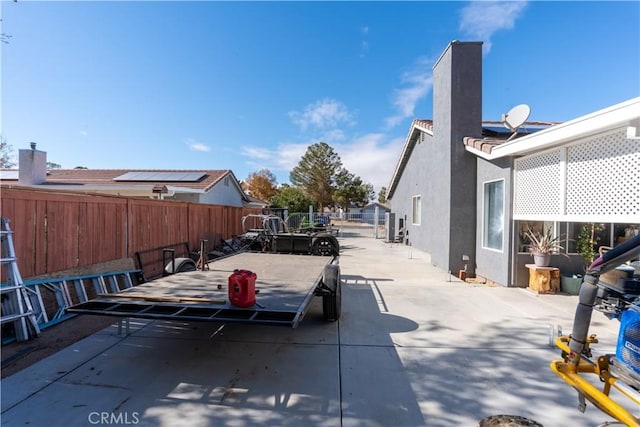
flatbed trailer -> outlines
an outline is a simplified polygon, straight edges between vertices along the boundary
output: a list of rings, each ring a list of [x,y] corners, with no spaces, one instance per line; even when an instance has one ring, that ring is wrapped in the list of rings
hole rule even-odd
[[[203,269],[173,274],[113,294],[99,294],[94,298],[68,308],[69,313],[151,319],[272,324],[296,327],[305,315],[314,296],[323,297],[323,313],[326,321],[338,320],[341,310],[341,291],[340,274],[337,256],[326,256],[286,254],[257,252],[241,252],[229,256],[212,260]],[[228,297],[228,280],[235,270],[248,270],[256,273],[256,302],[252,307],[243,308],[232,305]]]

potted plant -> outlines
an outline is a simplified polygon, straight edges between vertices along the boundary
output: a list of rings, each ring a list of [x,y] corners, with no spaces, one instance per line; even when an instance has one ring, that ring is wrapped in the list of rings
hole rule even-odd
[[[551,255],[557,253],[564,248],[559,244],[560,236],[555,236],[554,238],[551,228],[544,230],[541,232],[534,232],[530,227],[525,233],[526,238],[530,241],[529,252],[534,256],[534,264],[539,267],[548,267],[550,264]]]
[[[597,254],[595,250],[596,245],[599,243],[599,239],[596,235],[597,232],[601,230],[601,226],[594,223],[586,223],[581,229],[575,240],[576,244],[576,252],[581,255],[583,262],[583,270],[585,271],[595,258]],[[561,276],[561,290],[566,293],[574,295],[578,294],[583,280],[583,276],[579,274],[575,274],[571,276]]]
[[[576,251],[582,256],[584,263],[584,269],[585,271],[595,258],[597,253],[595,249],[599,242],[599,239],[596,235],[597,232],[601,231],[602,227],[598,224],[592,223],[588,223],[583,225],[580,232],[576,238]]]

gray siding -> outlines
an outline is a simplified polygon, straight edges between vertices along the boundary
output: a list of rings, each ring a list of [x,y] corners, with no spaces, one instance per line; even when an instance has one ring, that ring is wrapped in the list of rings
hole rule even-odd
[[[453,42],[446,49],[434,67],[433,82],[434,133],[415,145],[391,200],[392,205],[399,218],[407,218],[408,243],[429,253],[433,265],[454,272],[463,268],[462,255],[468,255],[471,270],[475,264],[476,225],[475,221],[476,203],[476,157],[464,150],[463,136],[481,136],[482,72],[482,43],[476,42],[465,43]],[[412,199],[413,195],[420,195],[422,203],[420,225],[411,225]]]
[[[433,148],[433,138],[426,134],[423,142],[416,143],[398,184],[392,200],[393,206],[392,211],[396,212],[396,222],[399,223],[399,219],[404,219],[406,242],[409,244],[430,253],[432,247],[429,243],[429,238],[434,231],[432,225],[428,219],[428,205],[433,203],[434,195],[434,181],[431,163],[431,152]],[[412,224],[412,198],[417,195],[421,196],[421,216],[419,225]]]
[[[200,197],[200,203],[214,204],[230,206],[243,207],[243,197],[241,191],[234,182],[234,178],[230,175],[229,175],[214,185],[214,187],[207,193]]]
[[[502,159],[490,162],[478,157],[477,174],[478,179],[477,188],[477,209],[476,216],[478,225],[476,235],[476,274],[503,286],[511,286],[514,281],[511,269],[514,239],[512,235],[511,219],[512,215],[512,175],[511,171],[512,163],[511,159]],[[501,250],[489,249],[483,246],[484,198],[484,183],[498,180],[504,180],[504,195],[503,240]]]
[[[439,151],[447,157],[448,177],[440,176],[440,188],[448,190],[449,203],[445,207],[449,220],[449,229],[443,227],[439,230],[443,237],[448,238],[449,246],[447,253],[442,253],[440,257],[443,266],[448,265],[448,270],[455,271],[463,268],[462,254],[470,257],[469,265],[475,265],[476,195],[475,187],[477,158],[466,151],[463,142],[464,136],[480,136],[482,132],[482,43],[463,43],[453,42],[445,52],[434,70],[434,134]]]

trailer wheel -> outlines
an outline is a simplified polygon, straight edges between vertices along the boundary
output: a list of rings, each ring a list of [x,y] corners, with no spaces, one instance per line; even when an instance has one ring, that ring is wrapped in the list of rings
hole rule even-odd
[[[317,235],[313,237],[311,247],[311,251],[313,255],[330,256],[335,256],[339,255],[339,244],[336,238],[329,234],[323,233]]]
[[[194,261],[190,258],[176,258],[173,262],[169,262],[165,267],[165,271],[167,274],[182,273],[180,272],[194,271],[196,270],[196,266]]]
[[[336,321],[340,318],[341,312],[341,283],[339,265],[331,264],[324,267],[323,285],[330,291],[327,294],[323,295],[323,313],[325,321]]]

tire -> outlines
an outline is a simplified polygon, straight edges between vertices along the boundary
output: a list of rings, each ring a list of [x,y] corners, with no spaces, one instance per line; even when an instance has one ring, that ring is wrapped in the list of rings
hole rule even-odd
[[[328,256],[339,256],[339,244],[336,238],[329,234],[325,233],[321,233],[313,237],[311,245],[311,251],[313,255]]]
[[[341,288],[340,271],[338,265],[331,264],[326,266],[325,265],[323,276],[323,284],[330,292],[324,295],[323,296],[323,315],[325,320],[333,322],[339,320],[341,313]]]
[[[176,258],[173,265],[170,261],[165,267],[165,271],[167,274],[182,273],[180,272],[194,271],[196,270],[196,266],[194,261],[190,258]]]
[[[487,417],[480,421],[478,427],[544,427],[535,421],[520,416],[506,415],[496,415]]]

